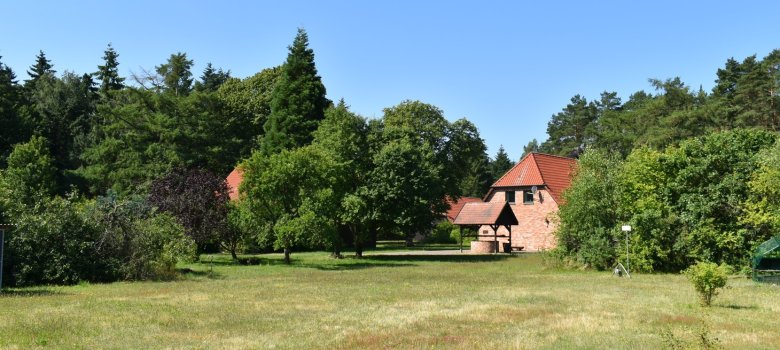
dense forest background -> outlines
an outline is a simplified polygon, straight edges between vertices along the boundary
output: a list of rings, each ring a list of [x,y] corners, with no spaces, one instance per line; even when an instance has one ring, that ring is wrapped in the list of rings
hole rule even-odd
[[[337,258],[346,246],[360,252],[379,237],[411,238],[417,232],[429,232],[431,224],[447,206],[447,198],[483,196],[490,184],[513,165],[503,148],[490,158],[476,126],[465,118],[450,122],[438,107],[411,99],[385,109],[382,118],[368,120],[350,111],[346,101],[329,101],[317,70],[306,32],[299,29],[286,60],[242,80],[211,64],[196,78],[186,53],[176,52],[158,66],[126,78],[119,75],[120,55],[109,45],[94,73],[59,72],[41,50],[22,80],[0,60],[0,220],[20,225],[6,240],[9,251],[4,277],[10,284],[73,283],[83,280],[170,278],[177,261],[205,252],[228,251],[235,257],[242,251],[284,250],[288,262],[293,249],[330,249]],[[742,264],[753,244],[772,232],[774,203],[779,203],[772,186],[774,136],[780,122],[780,50],[761,58],[730,59],[717,71],[714,91],[689,88],[678,78],[650,81],[655,90],[634,92],[625,102],[613,92],[605,92],[592,102],[578,95],[548,122],[548,140],[529,142],[522,154],[534,151],[583,158],[577,179],[561,212],[560,253],[563,259],[602,268],[616,259],[619,238],[615,228],[621,221],[653,227],[637,233],[638,250],[645,249],[644,270],[676,270],[697,259]],[[236,166],[246,171],[241,200],[230,204],[223,178]],[[656,172],[628,180],[619,174],[643,174],[650,166]],[[713,244],[691,248],[684,242],[706,242]],[[632,211],[636,202],[650,207]],[[718,238],[731,231],[728,241]]]

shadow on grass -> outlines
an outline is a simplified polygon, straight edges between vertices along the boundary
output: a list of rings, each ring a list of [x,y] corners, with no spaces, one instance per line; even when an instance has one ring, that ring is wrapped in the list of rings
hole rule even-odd
[[[0,294],[0,298],[7,297],[27,297],[44,296],[59,295],[63,295],[64,293],[43,288],[32,288],[30,289],[3,289]]]
[[[365,250],[367,252],[374,251],[374,252],[403,250],[406,251],[410,250],[415,251],[425,251],[448,250],[455,250],[460,248],[458,244],[450,243],[452,244],[429,243],[425,243],[417,242],[410,246],[407,246],[405,241],[378,241],[376,247]],[[468,248],[467,242],[464,242],[464,248]]]
[[[224,279],[223,275],[217,272],[215,272],[207,267],[205,270],[195,270],[188,268],[183,268],[177,269],[180,275],[185,278],[190,277],[202,278],[215,279]]]
[[[736,310],[756,310],[759,308],[755,305],[740,305],[731,304],[727,305],[723,305],[719,307],[726,308]]]
[[[441,255],[425,255],[399,254],[395,255],[387,254],[381,255],[368,255],[363,257],[363,259],[378,261],[391,261],[414,262],[481,262],[500,261],[511,258],[511,255],[479,255],[463,254]]]
[[[314,268],[319,270],[328,271],[339,271],[358,270],[370,268],[387,267],[403,267],[416,266],[415,264],[407,263],[382,263],[364,262],[359,263],[330,264],[317,264],[307,263],[297,264],[293,263],[293,267],[294,266],[309,268]]]

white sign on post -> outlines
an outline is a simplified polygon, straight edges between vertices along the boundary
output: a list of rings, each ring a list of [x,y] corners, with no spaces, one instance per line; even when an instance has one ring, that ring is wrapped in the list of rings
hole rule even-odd
[[[632,227],[629,225],[623,225],[622,227],[622,231],[627,232],[628,232],[632,231]]]

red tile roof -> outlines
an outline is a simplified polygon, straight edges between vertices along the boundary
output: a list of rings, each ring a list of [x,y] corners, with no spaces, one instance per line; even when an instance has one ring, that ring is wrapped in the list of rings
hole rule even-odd
[[[238,189],[240,185],[243,180],[243,171],[239,168],[235,168],[228,176],[226,179],[228,187],[228,191],[230,200],[234,200],[238,199],[239,195]]]
[[[450,207],[446,214],[448,221],[453,222],[460,212],[466,203],[478,202],[482,202],[482,198],[470,197],[462,197],[456,202],[452,201],[451,198],[447,198],[447,201]]]
[[[455,219],[454,224],[459,225],[484,225],[503,224],[498,221],[506,221],[504,224],[516,225],[518,222],[508,203],[504,202],[473,202],[465,204],[460,212]],[[504,214],[502,218],[502,213]]]
[[[571,182],[571,176],[576,164],[575,159],[540,153],[531,153],[527,155],[493,184],[488,195],[498,187],[546,186],[548,190],[556,202],[561,203],[561,196],[564,190],[568,188]]]

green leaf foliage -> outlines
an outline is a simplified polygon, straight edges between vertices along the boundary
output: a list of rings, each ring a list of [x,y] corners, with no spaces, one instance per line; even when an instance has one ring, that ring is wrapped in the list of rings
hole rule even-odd
[[[618,202],[618,177],[622,163],[616,156],[595,150],[589,150],[584,153],[579,162],[575,177],[570,187],[564,194],[564,202],[559,211],[560,224],[557,232],[559,252],[579,263],[599,269],[610,268],[615,262],[617,244],[620,240],[619,219],[617,214]]]
[[[719,265],[709,262],[699,262],[684,271],[685,275],[693,285],[699,296],[701,305],[707,307],[711,305],[713,297],[717,295],[720,289],[726,287],[728,276],[730,269],[727,265]]]
[[[776,138],[775,134],[757,129],[736,129],[688,140],[661,153],[647,148],[635,149],[624,161],[596,150],[587,151],[581,158],[575,179],[564,195],[566,201],[560,208],[559,253],[580,263],[599,268],[605,268],[623,258],[619,255],[625,248],[619,228],[622,224],[632,224],[630,239],[633,268],[642,271],[678,271],[697,261],[705,260],[737,266],[746,266],[754,247],[768,238],[774,199],[770,187],[773,162],[772,147]]]
[[[319,148],[310,146],[291,150],[285,150],[269,156],[261,152],[254,152],[251,158],[241,165],[244,170],[244,179],[240,188],[258,225],[257,232],[258,241],[272,244],[275,249],[284,249],[289,262],[289,252],[296,247],[310,247],[318,243],[337,245],[334,234],[334,221],[339,203],[337,193],[341,192],[342,186],[338,175],[341,174],[339,164],[332,159],[328,153],[322,152]],[[304,224],[315,224],[304,229]]]

